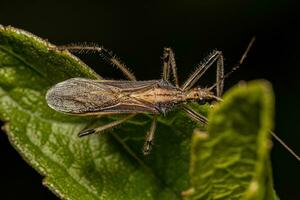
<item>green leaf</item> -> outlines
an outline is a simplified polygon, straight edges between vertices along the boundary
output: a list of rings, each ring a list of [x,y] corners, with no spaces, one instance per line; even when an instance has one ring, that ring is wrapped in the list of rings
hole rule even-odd
[[[277,199],[273,186],[269,154],[271,145],[269,131],[272,127],[274,103],[272,90],[270,84],[265,81],[254,81],[247,84],[243,84],[235,87],[226,93],[223,102],[216,106],[209,116],[208,134],[198,130],[194,132],[192,143],[191,168],[190,169],[192,188],[186,192],[189,199],[199,199],[208,200],[223,199],[266,200]]]
[[[181,199],[180,192],[189,186],[189,177],[188,173],[190,144],[192,131],[197,126],[190,119],[175,111],[169,114],[167,118],[162,116],[159,120],[154,149],[150,156],[142,156],[142,150],[145,134],[151,125],[151,117],[144,115],[140,115],[110,132],[102,135],[94,135],[83,138],[77,138],[78,132],[95,121],[93,117],[77,117],[58,113],[48,107],[45,101],[45,92],[54,84],[72,77],[102,78],[67,51],[59,51],[51,44],[27,32],[10,27],[0,27],[0,119],[6,121],[5,129],[11,143],[28,163],[44,176],[44,184],[60,197],[66,199]],[[96,123],[103,124],[112,119],[101,118]],[[206,113],[209,106],[200,107]]]

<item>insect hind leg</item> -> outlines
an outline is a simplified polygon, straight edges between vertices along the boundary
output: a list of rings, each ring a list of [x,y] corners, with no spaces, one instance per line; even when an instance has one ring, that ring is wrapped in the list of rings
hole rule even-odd
[[[100,47],[96,45],[90,45],[80,44],[82,45],[76,44],[69,44],[71,45],[58,46],[57,48],[60,50],[68,50],[71,52],[78,53],[82,53],[97,52],[103,60],[115,66],[120,70],[123,72],[123,73],[129,80],[136,81],[136,77],[134,75],[122,61],[121,61],[109,51],[102,47]]]
[[[129,115],[122,119],[114,121],[105,125],[95,128],[91,129],[84,130],[80,132],[79,132],[78,136],[81,137],[96,133],[99,133],[111,128],[112,128],[125,122],[136,115],[137,114],[132,114],[130,115]]]

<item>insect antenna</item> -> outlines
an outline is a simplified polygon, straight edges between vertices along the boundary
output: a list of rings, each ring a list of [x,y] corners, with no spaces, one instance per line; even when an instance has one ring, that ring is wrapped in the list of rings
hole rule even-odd
[[[254,43],[256,39],[256,37],[254,36],[249,43],[244,53],[237,64],[232,68],[230,72],[226,73],[223,78],[223,80],[230,76],[230,75],[238,69],[239,69],[241,65],[242,65],[244,61],[247,56],[247,55]]]
[[[227,73],[221,78],[221,81],[225,80],[227,78],[234,72],[238,69],[240,68],[240,67],[243,63],[248,54],[248,53],[253,45],[256,39],[255,35],[250,41],[245,51],[240,59],[236,65]],[[213,84],[209,89],[210,90],[214,89],[217,85],[217,83]]]
[[[290,148],[287,144],[272,131],[271,130],[269,131],[272,136],[288,151],[289,151],[289,153],[293,156],[299,161],[300,161],[300,158],[298,154],[297,156],[297,153]]]

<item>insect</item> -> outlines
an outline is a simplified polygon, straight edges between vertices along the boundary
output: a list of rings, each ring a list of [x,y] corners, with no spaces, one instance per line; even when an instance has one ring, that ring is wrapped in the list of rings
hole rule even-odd
[[[163,59],[163,69],[162,78],[158,80],[138,81],[125,65],[110,52],[101,47],[95,46],[82,46],[78,45],[62,46],[58,49],[74,52],[80,52],[84,51],[98,52],[103,59],[116,67],[124,73],[128,80],[105,80],[103,79],[95,80],[83,78],[72,78],[55,85],[47,91],[46,98],[47,104],[53,109],[60,112],[77,115],[98,115],[127,114],[124,118],[96,128],[84,130],[78,134],[80,137],[91,134],[103,131],[118,125],[126,121],[139,113],[147,113],[153,115],[153,120],[150,128],[146,135],[143,151],[144,155],[149,154],[152,147],[154,138],[158,115],[164,114],[173,109],[177,108],[182,110],[191,118],[197,122],[207,125],[207,118],[198,113],[188,106],[187,103],[192,102],[222,101],[221,96],[223,91],[224,79],[226,78],[242,64],[255,39],[254,37],[250,42],[243,55],[236,66],[228,73],[224,75],[224,61],[222,52],[217,50],[213,51],[204,61],[198,65],[196,69],[181,86],[179,85],[174,54],[171,48],[164,48]],[[207,88],[195,87],[197,82],[210,67],[216,64],[216,83]],[[170,74],[173,74],[173,81],[170,80]]]

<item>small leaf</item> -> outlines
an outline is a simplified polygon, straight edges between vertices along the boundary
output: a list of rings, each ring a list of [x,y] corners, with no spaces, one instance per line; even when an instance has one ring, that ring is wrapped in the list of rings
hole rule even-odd
[[[139,115],[121,126],[105,134],[80,138],[76,137],[79,131],[95,122],[95,118],[70,116],[56,112],[48,107],[45,101],[45,93],[54,84],[72,77],[87,77],[95,79],[102,78],[75,57],[65,51],[60,51],[53,45],[27,32],[10,27],[0,27],[0,119],[6,121],[5,129],[11,143],[28,163],[44,176],[44,184],[60,197],[64,199],[131,199],[181,199],[180,192],[189,186],[189,179],[188,175],[190,146],[192,131],[196,127],[195,123],[181,113],[176,111],[169,113],[167,117],[160,117],[156,134],[155,145],[150,156],[144,157],[141,152],[145,134],[148,130],[152,119],[146,115]],[[101,118],[96,122],[102,125],[113,118]],[[210,106],[198,107],[198,110],[206,113]]]
[[[192,141],[192,152],[190,174],[193,187],[186,193],[189,199],[197,199],[210,200],[223,199],[266,200],[277,199],[273,186],[269,154],[271,145],[269,131],[272,127],[273,112],[274,106],[272,89],[269,83],[265,81],[253,81],[246,85],[236,86],[226,93],[223,102],[216,106],[209,116],[208,135],[200,131],[195,131]]]

